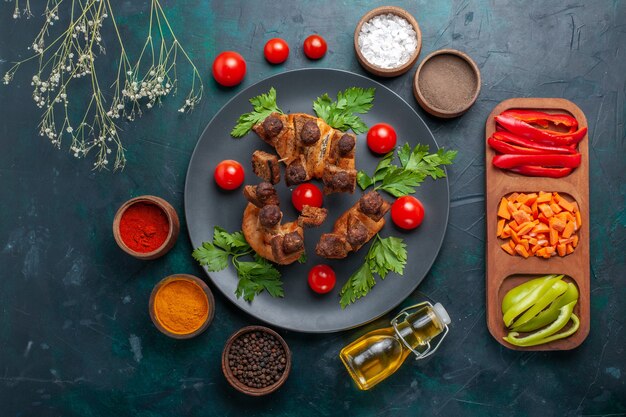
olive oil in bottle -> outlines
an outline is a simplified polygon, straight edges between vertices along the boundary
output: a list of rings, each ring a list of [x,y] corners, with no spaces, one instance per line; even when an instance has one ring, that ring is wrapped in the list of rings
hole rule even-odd
[[[403,310],[397,317],[392,320],[390,327],[375,330],[366,334],[345,347],[340,353],[340,357],[354,381],[361,390],[368,390],[395,372],[412,352],[420,359],[432,354],[438,346],[430,348],[430,341],[442,332],[447,332],[447,326],[450,322],[450,318],[442,305],[438,303],[433,306],[426,302]]]

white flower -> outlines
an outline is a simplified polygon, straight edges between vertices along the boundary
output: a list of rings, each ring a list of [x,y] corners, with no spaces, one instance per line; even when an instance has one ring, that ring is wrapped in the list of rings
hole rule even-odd
[[[72,133],[73,132],[73,128],[70,126],[69,125],[66,129],[66,130],[68,133]]]

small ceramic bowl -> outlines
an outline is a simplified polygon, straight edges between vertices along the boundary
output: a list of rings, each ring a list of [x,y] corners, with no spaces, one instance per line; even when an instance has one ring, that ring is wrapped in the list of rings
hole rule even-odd
[[[180,229],[180,225],[178,216],[174,208],[166,201],[162,198],[150,195],[144,195],[128,200],[120,207],[115,215],[113,223],[113,234],[116,242],[121,249],[130,255],[138,259],[145,260],[149,260],[158,258],[164,255],[175,245]],[[165,240],[160,247],[150,252],[139,252],[132,249],[127,246],[121,237],[119,228],[121,219],[125,211],[131,206],[137,203],[141,203],[152,204],[160,208],[165,214],[168,220],[169,228],[169,232]]]
[[[213,295],[211,291],[204,281],[195,276],[187,274],[174,274],[163,279],[153,288],[149,301],[149,313],[153,323],[163,334],[175,339],[190,339],[200,334],[206,330],[213,320],[215,308],[215,303]],[[157,294],[161,288],[170,283],[178,280],[185,280],[195,284],[203,291],[206,297],[208,310],[207,317],[203,324],[198,329],[193,332],[184,334],[172,332],[161,323],[155,310],[155,299]]]
[[[275,391],[283,385],[287,379],[289,375],[291,367],[291,353],[287,344],[281,336],[273,330],[263,326],[247,326],[234,333],[227,341],[224,348],[222,356],[222,369],[225,376],[230,385],[237,390],[245,394],[252,396],[261,396],[269,394]],[[263,388],[253,388],[244,384],[237,379],[228,365],[228,355],[235,340],[247,333],[256,331],[265,333],[271,335],[276,338],[282,346],[285,352],[286,360],[285,368],[279,380],[267,387]]]
[[[400,7],[390,6],[383,6],[371,10],[364,15],[359,21],[354,32],[354,46],[358,61],[368,72],[381,77],[395,77],[405,73],[414,65],[421,51],[422,37],[420,28],[414,17],[408,12]],[[376,16],[390,13],[402,17],[410,23],[416,33],[417,39],[417,45],[416,49],[407,63],[395,68],[382,68],[371,63],[364,57],[359,47],[358,40],[363,24],[369,21]]]
[[[419,65],[414,78],[413,85],[414,96],[422,108],[432,115],[442,118],[451,118],[459,116],[467,111],[475,102],[479,94],[481,86],[481,76],[477,65],[468,55],[460,51],[452,49],[442,49],[434,52],[427,56]]]

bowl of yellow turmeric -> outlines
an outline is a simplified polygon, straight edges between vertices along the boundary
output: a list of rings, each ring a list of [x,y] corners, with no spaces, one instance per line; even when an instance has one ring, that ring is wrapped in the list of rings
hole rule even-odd
[[[149,307],[150,316],[155,326],[164,334],[175,339],[186,339],[194,337],[203,332],[210,324],[214,315],[214,299],[211,291],[204,281],[192,275],[186,274],[176,274],[167,277],[160,281],[154,288],[150,296]]]

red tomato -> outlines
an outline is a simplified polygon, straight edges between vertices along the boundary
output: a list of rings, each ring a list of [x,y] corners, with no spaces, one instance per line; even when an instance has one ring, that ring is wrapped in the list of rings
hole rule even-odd
[[[214,178],[219,187],[226,190],[233,190],[241,186],[244,181],[244,170],[242,166],[239,162],[232,160],[224,160],[217,165],[214,172]]]
[[[304,52],[307,57],[314,60],[322,58],[325,54],[327,50],[327,45],[325,40],[321,36],[317,35],[311,35],[305,39],[304,44]]]
[[[314,207],[321,207],[323,203],[323,195],[317,186],[309,183],[305,183],[298,186],[292,193],[292,202],[294,206],[298,211],[302,211],[304,205],[308,205]]]
[[[394,224],[403,229],[409,230],[417,228],[422,223],[424,216],[424,209],[420,201],[416,198],[412,196],[404,196],[399,198],[392,204],[391,211],[391,216]]]
[[[315,265],[309,272],[308,277],[308,282],[311,289],[315,292],[320,294],[324,294],[330,292],[334,288],[336,281],[336,277],[335,273],[331,267],[323,264]]]
[[[226,51],[219,54],[214,60],[212,70],[213,76],[219,84],[229,87],[237,85],[241,83],[246,73],[246,62],[240,54],[232,51]]]
[[[370,128],[367,134],[367,143],[369,148],[374,152],[380,154],[384,154],[390,152],[396,146],[397,136],[395,130],[389,124],[383,123],[379,123]]]
[[[267,61],[273,64],[278,64],[282,63],[287,60],[289,53],[289,47],[286,41],[282,39],[278,38],[273,38],[268,41],[265,45],[264,50],[264,54]]]

